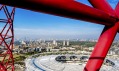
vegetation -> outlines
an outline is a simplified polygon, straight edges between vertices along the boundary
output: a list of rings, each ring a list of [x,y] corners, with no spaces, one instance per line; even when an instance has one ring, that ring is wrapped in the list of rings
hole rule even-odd
[[[18,61],[16,62],[14,63],[16,64],[25,65],[25,63],[23,62]]]
[[[97,43],[96,42],[84,41],[70,41],[70,45],[78,45],[88,47],[95,47],[93,46]]]
[[[33,55],[38,53],[40,52],[29,52],[24,54],[24,55],[28,56]]]

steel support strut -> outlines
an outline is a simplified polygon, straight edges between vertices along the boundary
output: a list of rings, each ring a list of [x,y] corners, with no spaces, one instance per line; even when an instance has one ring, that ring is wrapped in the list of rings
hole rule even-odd
[[[61,16],[75,19],[82,20],[95,23],[105,25],[112,25],[110,24],[115,23],[116,19],[113,15],[108,14],[105,12],[101,10],[99,10],[95,8],[93,8],[84,4],[77,2],[74,0],[0,0],[0,4],[2,4],[16,7],[30,10],[40,12],[51,14]]]
[[[87,63],[85,69],[84,67],[84,71],[99,71],[106,56],[109,50],[109,48],[110,48],[113,41],[119,29],[119,22],[117,21],[114,26],[105,26],[102,33],[99,38],[97,44],[96,44],[92,53]],[[106,1],[107,0],[89,0],[90,3],[96,8],[104,11],[107,12],[107,13],[112,15],[118,18],[119,14],[118,16],[113,9],[111,7]]]
[[[0,52],[0,71],[14,71],[14,62],[12,53],[14,38],[13,21],[14,19],[15,8],[12,8],[11,12],[10,10],[8,10],[7,6],[3,5],[0,5],[0,14],[3,13],[1,14],[5,16],[2,18],[0,18],[0,25],[3,25],[1,26],[0,27],[3,29],[0,29],[0,47],[2,50]]]
[[[109,27],[105,27],[105,28],[102,33],[101,36],[100,36],[98,41],[97,44],[96,44],[94,49],[89,59],[85,68],[84,67],[84,71],[99,71],[102,64],[105,58],[112,43],[118,31],[119,27],[119,22],[118,22],[112,27],[113,26]]]

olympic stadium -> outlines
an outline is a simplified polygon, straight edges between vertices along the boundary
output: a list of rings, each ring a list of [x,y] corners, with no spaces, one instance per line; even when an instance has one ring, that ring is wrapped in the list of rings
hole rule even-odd
[[[89,57],[84,55],[85,56],[77,55],[50,55],[48,56],[40,56],[36,58],[29,58],[25,60],[26,68],[26,70],[24,71],[83,71],[84,66],[85,68],[85,64],[86,64]],[[114,60],[109,59],[105,59],[105,60],[100,70],[101,71],[118,71],[119,69],[119,64],[118,64],[119,62]]]

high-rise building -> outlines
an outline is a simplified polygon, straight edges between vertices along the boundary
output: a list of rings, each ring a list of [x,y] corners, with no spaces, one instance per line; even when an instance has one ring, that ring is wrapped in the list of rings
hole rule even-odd
[[[65,39],[63,42],[63,46],[69,46],[69,41],[65,41]]]
[[[47,43],[48,47],[50,47],[50,43],[49,42]]]
[[[54,39],[53,42],[54,46],[56,43],[56,41]]]
[[[53,40],[53,45],[57,46],[57,44],[56,40]]]
[[[65,39],[63,42],[63,46],[67,45],[66,44]]]
[[[69,46],[69,42],[68,40],[66,45]]]

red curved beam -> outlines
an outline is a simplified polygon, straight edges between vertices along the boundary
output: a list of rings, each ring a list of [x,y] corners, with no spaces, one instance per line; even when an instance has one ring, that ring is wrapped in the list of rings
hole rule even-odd
[[[100,71],[100,68],[105,58],[105,56],[106,56],[109,49],[116,35],[119,28],[119,22],[117,22],[114,26],[110,27],[105,27],[104,31],[103,32],[100,36],[97,44],[96,44],[94,49],[91,55],[91,57],[90,57],[88,62],[84,70],[85,71]]]
[[[106,0],[88,0],[93,6],[95,8],[102,10],[111,15],[117,17],[114,10],[112,8]]]
[[[119,1],[115,9],[116,14],[118,17],[119,19]]]
[[[96,44],[92,53],[87,63],[85,69],[84,67],[84,71],[99,71],[101,66],[102,66],[102,64],[107,54],[114,39],[118,31],[119,26],[119,22],[116,22],[114,26],[110,26],[109,28],[109,26],[105,26],[105,28],[104,28],[102,33],[99,38],[97,44]],[[104,11],[111,15],[112,15],[118,18],[117,14],[115,12],[111,7],[106,1],[107,0],[89,0],[90,3],[96,8]],[[118,11],[119,9],[115,9]]]
[[[66,17],[75,19],[82,20],[90,22],[92,22],[105,25],[111,25],[111,24],[116,22],[116,18],[112,15],[110,15],[102,11],[88,6],[81,3],[77,2],[73,0],[0,0],[0,4],[4,4],[6,5],[13,6],[21,8],[30,10],[34,11],[47,13],[56,15]]]

